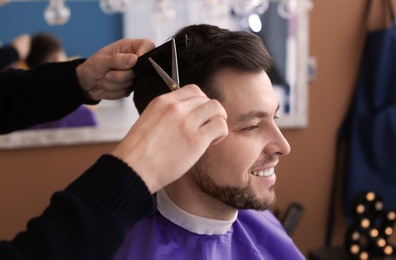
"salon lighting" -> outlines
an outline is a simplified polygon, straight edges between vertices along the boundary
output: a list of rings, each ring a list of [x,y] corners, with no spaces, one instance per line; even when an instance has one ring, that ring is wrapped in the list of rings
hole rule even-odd
[[[176,10],[175,8],[170,1],[171,0],[154,0],[154,2],[151,8],[150,14],[150,18],[152,22],[155,26],[162,26],[168,24],[176,18]]]
[[[279,0],[278,9],[278,13],[280,16],[281,17],[285,19],[289,19],[293,17],[293,15],[294,15],[292,10],[296,10],[297,6],[297,0]]]
[[[269,5],[269,0],[232,0],[231,3],[231,7],[234,12],[238,15],[242,16],[251,14],[257,12],[262,14],[266,11]]]
[[[251,14],[248,19],[249,26],[253,32],[257,33],[261,31],[262,27],[261,19],[260,18],[258,14]]]
[[[128,0],[99,0],[99,5],[101,9],[105,14],[109,14],[122,13],[126,11],[129,6],[130,1]]]
[[[259,30],[257,25],[250,25],[251,21],[245,21],[252,19],[252,23],[256,23],[257,18],[253,14],[261,15],[269,8],[270,2],[278,2],[278,12],[281,17],[285,19],[290,19],[295,15],[293,10],[296,10],[297,0],[198,0],[202,1],[204,16],[211,19],[219,18],[232,12],[241,17],[241,23],[248,23],[253,30]],[[65,3],[65,0],[0,0],[0,7],[13,2],[27,2],[31,3],[38,2],[44,2],[48,1],[49,3],[44,12],[44,17],[49,25],[62,25],[68,22],[71,12]],[[175,20],[177,14],[176,9],[172,0],[146,0],[151,1],[152,5],[150,13],[150,18],[153,23],[158,26],[167,24]],[[70,2],[98,2],[101,10],[106,14],[123,13],[127,10],[133,0],[66,0]],[[176,0],[179,1],[187,1],[185,0]],[[308,10],[311,7],[307,6]]]
[[[50,0],[49,4],[46,8],[44,12],[44,17],[46,21],[49,25],[62,25],[66,23],[69,20],[70,16],[70,10],[65,4],[63,0]]]

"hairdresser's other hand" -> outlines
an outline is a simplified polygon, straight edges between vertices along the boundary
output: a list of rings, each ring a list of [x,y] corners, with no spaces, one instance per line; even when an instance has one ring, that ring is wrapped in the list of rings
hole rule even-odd
[[[103,99],[116,100],[128,96],[132,90],[131,88],[134,75],[131,69],[136,63],[138,57],[155,47],[154,43],[147,39],[122,39],[103,48],[94,54],[83,63],[76,68],[77,77],[81,86],[89,99],[97,101]]]
[[[31,45],[31,36],[27,34],[22,34],[24,35],[20,35],[13,40],[11,44],[16,50],[18,52],[19,58],[21,61],[26,59],[30,51]]]
[[[147,107],[126,136],[113,152],[113,155],[121,159],[132,167],[141,177],[152,193],[181,177],[185,173],[195,164],[211,144],[215,144],[221,141],[228,133],[228,129],[226,121],[227,115],[222,105],[217,100],[211,100],[195,85],[187,85],[177,91],[165,94],[154,99]]]

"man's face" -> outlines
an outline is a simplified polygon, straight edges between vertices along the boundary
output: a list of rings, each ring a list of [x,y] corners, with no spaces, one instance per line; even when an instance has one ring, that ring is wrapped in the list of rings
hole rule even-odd
[[[273,204],[275,200],[274,186],[276,179],[274,169],[281,155],[287,155],[290,151],[290,146],[275,123],[276,115],[279,105],[268,76],[264,71],[260,73],[239,73],[224,71],[218,75],[216,83],[220,89],[222,97],[222,103],[228,115],[227,121],[229,130],[228,136],[219,144],[211,146],[191,171],[193,181],[198,188],[211,197],[232,208],[265,210]]]

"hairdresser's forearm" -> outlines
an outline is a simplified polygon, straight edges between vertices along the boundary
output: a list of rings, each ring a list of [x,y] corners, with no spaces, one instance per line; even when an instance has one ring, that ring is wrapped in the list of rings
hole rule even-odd
[[[25,71],[23,70],[10,70],[0,73],[0,134],[27,128],[35,124],[56,120],[61,118],[72,112],[82,104],[97,104],[85,98],[78,82],[75,70],[78,64],[85,60],[80,59],[75,61],[60,63],[51,63],[41,66],[34,70]]]
[[[52,197],[50,205],[41,216],[30,221],[26,231],[18,234],[14,240],[0,242],[0,259],[83,259],[111,259],[123,241],[126,232],[130,226],[139,220],[151,214],[155,209],[152,196],[143,182],[137,174],[122,161],[110,155],[105,155],[100,158],[90,169],[63,191],[57,193]]]

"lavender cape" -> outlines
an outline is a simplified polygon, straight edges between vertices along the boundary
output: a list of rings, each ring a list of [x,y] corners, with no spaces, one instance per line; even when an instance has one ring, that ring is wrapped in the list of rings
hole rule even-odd
[[[140,259],[138,260],[161,259],[183,260],[190,259],[209,259],[213,260],[222,259],[244,259],[248,260],[257,259],[295,260],[302,259],[306,259],[304,257],[284,230],[280,223],[269,210],[263,212],[259,212],[250,210],[240,210],[236,221],[232,224],[231,228],[225,235],[201,235],[193,233],[173,223],[166,218],[158,211],[152,216],[137,223],[129,230],[124,243],[116,255],[115,260],[125,260]]]

